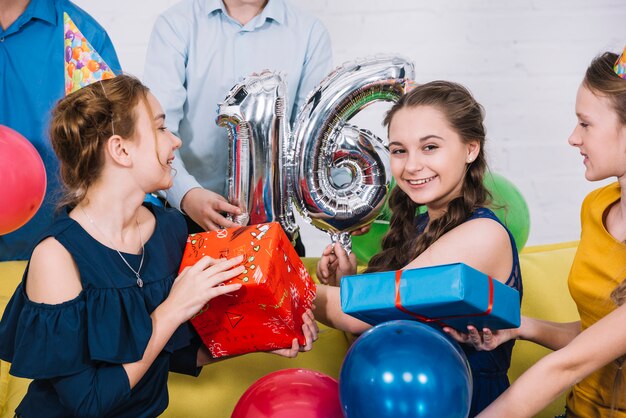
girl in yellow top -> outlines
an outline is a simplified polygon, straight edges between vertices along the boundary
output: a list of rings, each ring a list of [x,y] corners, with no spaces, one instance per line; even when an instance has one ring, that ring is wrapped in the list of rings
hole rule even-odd
[[[569,387],[575,385],[567,399],[567,417],[626,418],[626,372],[622,366],[626,353],[626,275],[626,82],[614,70],[617,54],[605,53],[593,60],[578,91],[576,102],[577,125],[569,139],[569,143],[581,151],[587,181],[594,181],[617,177],[616,182],[590,193],[582,204],[581,217],[582,229],[580,242],[569,276],[570,292],[577,305],[581,320],[570,323],[556,323],[523,317],[520,328],[495,332],[470,328],[468,334],[461,335],[449,330],[457,339],[472,344],[478,349],[491,350],[503,342],[513,338],[530,340],[557,351],[548,355],[531,368],[478,417],[531,417],[540,411]]]

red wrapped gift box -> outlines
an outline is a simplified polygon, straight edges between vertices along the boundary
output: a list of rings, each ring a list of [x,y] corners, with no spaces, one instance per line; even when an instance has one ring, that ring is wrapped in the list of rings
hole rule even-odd
[[[301,345],[306,344],[302,329],[302,314],[310,307],[315,296],[315,284],[279,224],[274,222],[244,227],[234,228],[189,235],[180,269],[191,265],[204,256],[215,258],[230,258],[243,254],[245,272],[225,283],[242,283],[242,288],[235,292],[212,299],[191,321],[213,357],[219,357],[291,347],[293,338],[297,338]]]

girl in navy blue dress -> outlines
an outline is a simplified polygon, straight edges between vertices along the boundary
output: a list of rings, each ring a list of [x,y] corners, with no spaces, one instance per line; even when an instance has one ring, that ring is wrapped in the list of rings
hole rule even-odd
[[[23,279],[9,303],[0,324],[0,358],[10,362],[12,375],[34,379],[16,412],[17,417],[36,418],[81,416],[98,417],[155,417],[165,410],[168,404],[167,385],[168,370],[197,375],[201,366],[213,360],[187,322],[212,298],[237,290],[241,285],[222,283],[242,272],[241,257],[217,260],[206,257],[177,275],[187,235],[186,223],[179,212],[142,203],[146,193],[169,188],[172,183],[171,163],[182,142],[166,129],[163,110],[155,98],[136,78],[122,75],[86,87],[62,99],[53,111],[50,137],[61,164],[61,174],[67,193],[60,216],[34,250]],[[316,336],[316,325],[308,311],[303,328],[307,341],[306,347],[299,347],[296,339],[291,348],[277,351],[280,355],[294,357],[299,350],[308,350]]]
[[[436,81],[418,86],[404,96],[391,108],[384,121],[388,128],[391,170],[397,184],[388,200],[393,213],[389,230],[382,242],[382,251],[370,260],[366,272],[398,270],[462,262],[520,291],[521,296],[522,285],[517,251],[513,236],[487,207],[489,195],[483,184],[483,177],[486,169],[484,116],[482,107],[463,86],[450,82]],[[352,253],[349,257],[339,244],[326,248],[316,270],[321,281],[335,286],[319,286],[314,311],[317,319],[330,325],[354,333],[363,332],[371,326],[341,312],[338,283],[341,276],[356,273],[356,259]],[[476,415],[509,386],[507,375],[514,341],[491,352],[477,351],[471,345],[462,346],[471,366],[473,381],[473,392],[470,416]],[[418,215],[420,207],[427,209],[422,215]]]

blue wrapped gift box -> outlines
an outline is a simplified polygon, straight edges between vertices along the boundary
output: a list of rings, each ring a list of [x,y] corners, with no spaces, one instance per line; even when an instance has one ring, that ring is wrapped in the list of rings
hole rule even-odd
[[[462,263],[443,265],[414,269],[346,276],[341,279],[341,305],[344,312],[372,325],[392,320],[403,319],[415,320],[449,326],[461,331],[467,332],[467,325],[471,324],[480,329],[485,328],[495,329],[517,328],[520,324],[520,296],[518,291]]]

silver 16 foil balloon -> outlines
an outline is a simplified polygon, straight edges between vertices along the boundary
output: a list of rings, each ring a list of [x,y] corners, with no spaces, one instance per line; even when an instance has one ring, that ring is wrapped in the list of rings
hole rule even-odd
[[[229,143],[229,167],[228,180],[229,200],[242,209],[242,214],[233,220],[242,225],[278,221],[293,240],[298,229],[293,216],[292,205],[288,198],[287,184],[283,175],[286,155],[282,150],[286,147],[290,133],[286,113],[285,93],[286,85],[280,73],[265,72],[247,77],[241,82],[234,86],[219,107],[219,113],[215,123],[228,129]]]
[[[382,208],[391,178],[388,163],[388,152],[382,140],[370,132],[349,124],[350,119],[367,106],[378,101],[395,102],[405,93],[408,81],[414,79],[414,66],[410,61],[394,56],[383,56],[347,63],[334,70],[308,97],[307,101],[299,112],[290,145],[286,148],[288,192],[295,201],[304,218],[318,228],[329,233],[333,242],[339,241],[346,250],[350,251],[350,232],[369,224],[374,220]]]

